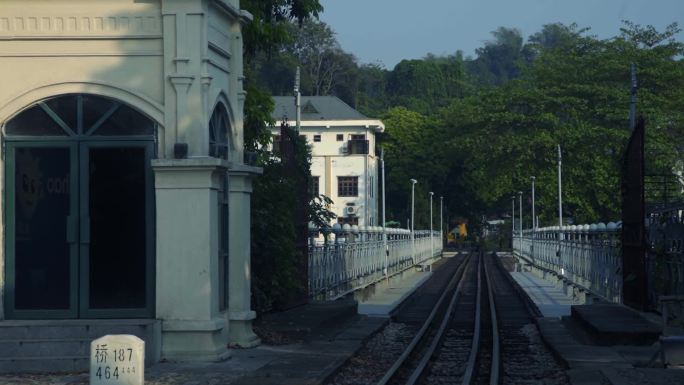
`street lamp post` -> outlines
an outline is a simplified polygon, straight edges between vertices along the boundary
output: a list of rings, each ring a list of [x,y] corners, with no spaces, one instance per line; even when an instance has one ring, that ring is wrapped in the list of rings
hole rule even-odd
[[[520,191],[518,192],[519,200],[519,227],[520,243],[521,241],[520,247],[522,248],[523,231],[522,212],[522,192]]]
[[[516,231],[515,226],[515,196],[511,196],[512,204],[512,247],[515,251],[515,235]]]
[[[530,255],[534,262],[535,257],[534,246],[536,238],[536,228],[537,226],[535,212],[535,175],[530,177],[532,184],[532,233],[531,237],[532,237],[530,245]]]
[[[411,205],[411,227],[412,249],[412,254],[413,262],[415,265],[415,236],[414,232],[415,226],[415,186],[418,180],[414,179],[409,179],[412,184]]]
[[[386,223],[386,208],[385,202],[386,198],[385,179],[384,156],[384,150],[382,147],[380,150],[380,155],[382,186],[382,217],[383,239],[383,244],[385,251],[385,262],[384,275],[388,280],[388,264],[389,254],[387,234]]]
[[[430,232],[431,252],[431,259],[434,255],[434,244],[433,239],[434,241],[433,232],[433,209],[432,204],[434,192],[429,192],[430,200]]]
[[[536,225],[535,206],[535,176],[531,176],[530,179],[531,179],[532,187],[532,227],[533,231],[536,230],[537,224]]]
[[[560,144],[557,145],[558,157],[558,201],[559,223],[558,241],[557,252],[557,256],[561,265],[563,266],[561,250],[563,235],[563,222],[562,199],[562,157],[561,148]],[[565,274],[564,273],[563,267],[561,267],[561,274]]]
[[[440,240],[442,247],[444,247],[443,228],[443,196],[440,196]]]

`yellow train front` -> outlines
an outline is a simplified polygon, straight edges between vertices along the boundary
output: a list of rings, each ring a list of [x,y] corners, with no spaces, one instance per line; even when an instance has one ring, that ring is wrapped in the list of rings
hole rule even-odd
[[[447,235],[447,248],[462,248],[465,241],[468,235],[466,223],[458,223],[455,227],[450,230]]]

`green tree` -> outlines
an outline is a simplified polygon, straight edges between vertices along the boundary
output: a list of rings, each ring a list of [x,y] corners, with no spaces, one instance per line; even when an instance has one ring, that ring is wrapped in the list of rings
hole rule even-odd
[[[317,16],[322,10],[318,0],[246,0],[240,5],[254,16],[254,21],[243,28],[245,43],[245,68],[247,97],[245,101],[245,149],[257,153],[257,164],[264,169],[263,175],[255,179],[252,200],[251,232],[252,236],[252,289],[254,308],[260,312],[269,310],[276,304],[289,301],[291,293],[305,289],[307,282],[302,281],[298,270],[307,257],[295,244],[297,231],[303,225],[292,219],[297,217],[293,211],[301,197],[296,194],[302,184],[306,185],[310,174],[310,154],[306,145],[297,135],[292,138],[295,149],[295,168],[299,171],[294,174],[286,172],[282,162],[267,150],[271,137],[268,126],[274,124],[270,114],[274,107],[270,91],[257,81],[260,74],[270,78],[268,85],[277,85],[282,89],[286,88],[287,80],[273,81],[274,74],[288,74],[289,66],[270,67],[263,64],[272,58],[272,54],[281,52],[283,44],[291,41],[290,31],[292,22],[303,23],[306,19]],[[324,202],[319,199],[308,203],[305,220],[320,220],[328,215]]]

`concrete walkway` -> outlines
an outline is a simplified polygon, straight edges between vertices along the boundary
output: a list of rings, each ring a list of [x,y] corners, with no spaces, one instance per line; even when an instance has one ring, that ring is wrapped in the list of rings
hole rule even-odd
[[[546,344],[562,364],[569,369],[566,372],[572,385],[629,385],[684,384],[684,370],[648,368],[649,362],[659,348],[658,344],[638,346],[614,344],[601,346],[605,336],[616,330],[622,333],[638,326],[637,333],[642,333],[644,321],[635,322],[632,318],[624,316],[625,310],[618,305],[605,304],[583,305],[579,306],[552,283],[528,272],[510,272],[511,276],[535,303],[544,316],[536,319],[538,330]],[[587,327],[587,318],[602,326],[598,332]],[[581,313],[588,313],[583,317],[577,315]],[[501,253],[506,258],[511,254]],[[651,328],[646,328],[651,335]]]
[[[162,362],[145,369],[145,385],[314,385],[321,384],[356,352],[368,338],[381,329],[389,320],[384,317],[370,316],[356,314],[356,302],[348,298],[335,301],[309,304],[282,312],[262,315],[255,325],[259,333],[266,341],[260,346],[250,349],[232,349],[230,358],[226,361],[210,363],[204,362],[190,363]],[[431,272],[408,269],[404,274],[376,287],[370,287],[357,296],[363,310],[373,315],[384,315],[390,312],[431,276]],[[88,373],[44,374],[0,375],[0,385],[79,385],[88,384]],[[445,260],[441,259],[433,265],[436,269]]]
[[[577,304],[570,298],[559,288],[555,286],[550,282],[534,275],[528,272],[510,272],[511,275],[520,286],[524,290],[537,306],[544,317],[556,317],[569,316],[571,313],[571,306]]]

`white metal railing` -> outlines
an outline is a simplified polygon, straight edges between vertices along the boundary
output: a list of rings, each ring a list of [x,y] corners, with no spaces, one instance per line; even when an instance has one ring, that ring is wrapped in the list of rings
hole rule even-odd
[[[530,230],[518,231],[513,235],[513,246],[514,252],[540,267],[554,272],[558,275],[601,296],[610,301],[620,303],[622,299],[622,265],[620,245],[620,228],[618,224],[611,222],[607,225],[602,223],[588,225],[558,226]]]
[[[409,267],[420,264],[442,253],[442,237],[439,231],[416,230],[413,237],[410,230],[387,228],[384,233],[382,227],[362,227],[336,224],[332,227],[320,229],[314,226],[309,227],[310,240],[308,262],[310,297],[317,299],[331,299],[367,285],[400,272]],[[324,235],[324,242],[316,241],[320,232]],[[385,233],[387,237],[387,248],[385,248]]]

